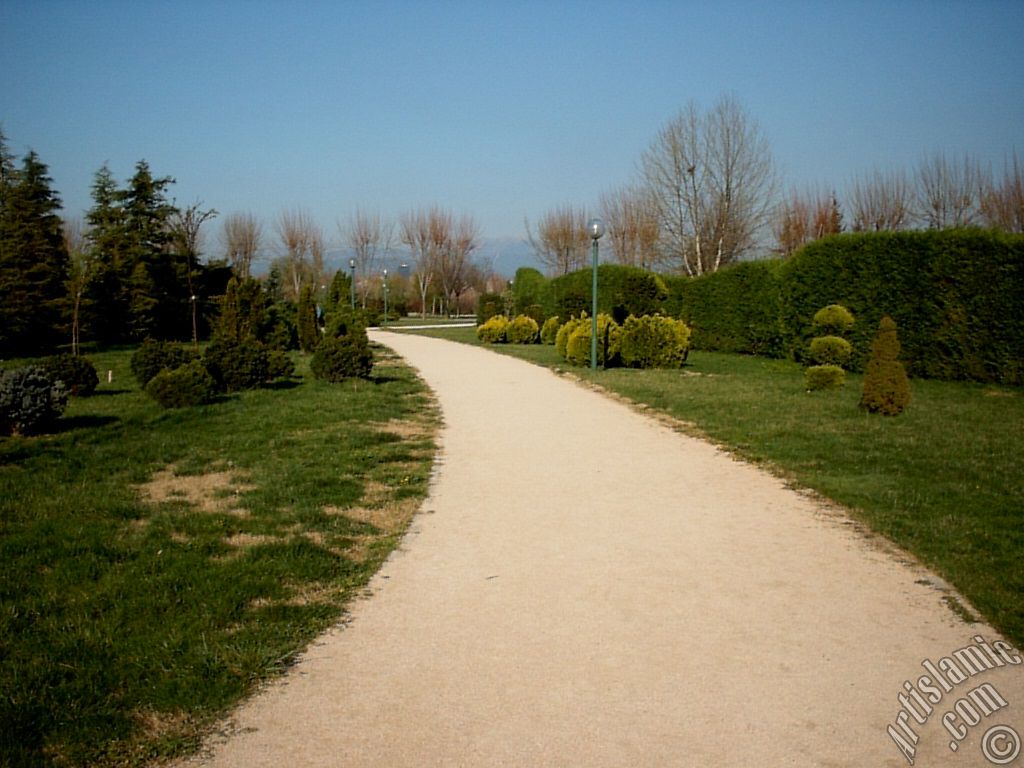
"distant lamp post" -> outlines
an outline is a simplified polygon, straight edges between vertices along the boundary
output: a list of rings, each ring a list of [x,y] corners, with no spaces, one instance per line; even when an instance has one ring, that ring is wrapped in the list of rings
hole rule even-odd
[[[198,349],[197,318],[197,296],[193,293],[190,297],[192,312],[192,327],[193,345],[195,349]]]
[[[599,218],[592,218],[587,225],[587,229],[592,241],[591,253],[592,259],[592,312],[591,335],[591,370],[597,370],[597,344],[598,324],[597,320],[598,310],[598,261],[599,249],[598,242],[605,232],[604,222]]]
[[[355,288],[355,269],[356,263],[354,258],[350,258],[349,263],[351,279],[350,280],[350,301],[352,310],[356,309],[355,308],[356,295]]]
[[[383,287],[384,309],[384,314],[383,325],[387,327],[388,315],[388,284],[387,280],[388,276],[388,271],[385,267],[383,271]]]

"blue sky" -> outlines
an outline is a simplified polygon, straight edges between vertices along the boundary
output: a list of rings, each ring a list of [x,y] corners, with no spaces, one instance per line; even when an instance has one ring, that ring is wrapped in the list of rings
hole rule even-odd
[[[999,170],[1011,152],[1024,153],[1024,2],[653,2],[250,2],[1,0],[0,122],[16,155],[34,148],[48,165],[69,216],[89,207],[93,174],[105,161],[122,182],[144,158],[156,174],[176,177],[172,193],[180,205],[200,200],[221,212],[252,211],[268,226],[283,209],[306,209],[332,239],[357,206],[393,217],[415,206],[440,205],[473,215],[487,238],[524,238],[523,220],[565,203],[594,207],[601,193],[631,180],[641,153],[665,122],[691,99],[706,108],[723,94],[733,94],[768,135],[785,186],[842,187],[858,174],[893,168],[911,169],[926,152],[968,153]],[[216,222],[207,247],[217,250]]]

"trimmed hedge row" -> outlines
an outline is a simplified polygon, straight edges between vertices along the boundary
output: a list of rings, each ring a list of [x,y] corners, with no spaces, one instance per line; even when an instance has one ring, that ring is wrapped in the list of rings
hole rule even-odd
[[[670,294],[664,280],[660,275],[636,267],[613,264],[601,264],[598,268],[598,313],[607,313],[621,325],[629,315],[657,314]],[[543,307],[547,316],[573,317],[592,310],[592,270],[587,268],[549,280],[543,293]]]
[[[898,323],[907,371],[914,376],[951,380],[969,380],[1024,384],[1024,237],[986,230],[966,229],[940,231],[835,235],[809,244],[789,260],[745,263],[696,279],[674,278],[669,280],[671,295],[663,309],[682,317],[693,330],[693,348],[803,359],[814,332],[812,318],[817,310],[829,304],[843,304],[857,319],[847,338],[854,347],[849,369],[862,372],[880,319],[887,314]]]

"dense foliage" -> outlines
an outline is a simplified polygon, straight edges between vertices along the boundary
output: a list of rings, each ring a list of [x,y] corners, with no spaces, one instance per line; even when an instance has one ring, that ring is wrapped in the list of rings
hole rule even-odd
[[[368,378],[372,370],[373,356],[364,330],[337,337],[327,337],[319,344],[310,361],[310,370],[316,378],[336,383],[352,378]]]
[[[478,339],[484,343],[492,344],[497,343],[501,343],[506,341],[506,333],[509,323],[508,318],[500,314],[495,314],[477,328],[476,334]]]
[[[531,344],[537,342],[539,338],[540,328],[536,320],[526,315],[519,315],[510,321],[505,331],[506,340],[510,343],[515,344]]]
[[[210,402],[216,397],[218,389],[217,384],[200,360],[194,360],[172,370],[162,370],[145,385],[145,392],[165,408],[177,408],[193,406]]]
[[[872,353],[864,374],[863,391],[860,405],[870,412],[886,415],[897,415],[903,412],[911,398],[909,381],[905,370],[898,358],[900,350],[896,323],[887,316],[880,321],[878,330],[872,345]]]
[[[43,359],[40,364],[54,379],[62,382],[70,395],[80,397],[92,395],[99,383],[99,378],[95,367],[86,357],[78,357],[65,353]]]
[[[198,357],[198,353],[177,343],[147,339],[135,350],[130,361],[130,368],[133,376],[141,387],[145,387],[148,382],[161,371],[167,369],[174,369],[189,362]]]
[[[649,271],[637,267],[614,264],[601,264],[598,268],[598,311],[611,315],[620,324],[631,314],[638,316],[657,313],[662,307],[668,296],[668,289],[663,278]],[[549,280],[544,293],[544,306],[547,316],[558,315],[564,317],[578,316],[583,312],[589,312],[592,307],[592,270],[587,268]]]
[[[620,363],[621,328],[608,313],[600,313],[597,317],[597,365],[604,367],[613,367]],[[587,366],[591,365],[591,346],[592,322],[589,317],[577,322],[568,337],[565,354],[566,360],[574,365]]]
[[[62,382],[54,378],[40,366],[28,366],[20,368],[0,370],[0,435],[26,435],[40,432],[50,427],[64,411],[67,403],[67,392]]]
[[[623,366],[639,368],[680,368],[686,360],[689,346],[690,330],[683,321],[657,315],[647,315],[639,317],[630,315],[622,326],[620,352]]]

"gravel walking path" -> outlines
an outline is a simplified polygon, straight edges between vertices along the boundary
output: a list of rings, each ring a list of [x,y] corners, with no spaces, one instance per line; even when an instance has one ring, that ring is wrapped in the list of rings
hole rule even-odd
[[[1024,734],[1024,671],[989,625],[965,625],[943,604],[944,593],[927,572],[865,537],[839,513],[749,465],[544,369],[478,348],[410,335],[373,331],[372,336],[414,365],[439,399],[444,419],[439,464],[429,497],[404,541],[371,584],[372,596],[354,603],[349,621],[317,641],[286,678],[246,703],[232,716],[232,735],[212,740],[201,765],[230,766],[902,766],[910,763],[886,728],[893,725],[917,765],[990,766],[980,748],[1007,751],[1013,737],[985,737],[988,727],[1003,723]],[[918,679],[959,649],[978,648],[992,667],[958,684],[949,669],[932,707]],[[962,699],[976,710],[991,699],[964,698],[984,682],[1007,702],[967,728]],[[900,703],[905,680],[932,710]],[[947,710],[965,731],[954,753],[954,731],[941,721]]]

